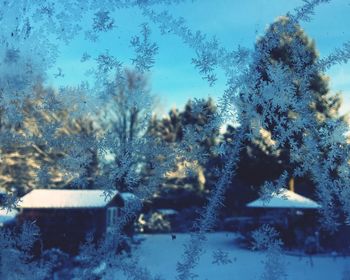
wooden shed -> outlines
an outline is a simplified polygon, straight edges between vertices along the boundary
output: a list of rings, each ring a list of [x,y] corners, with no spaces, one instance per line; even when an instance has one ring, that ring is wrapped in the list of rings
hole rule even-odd
[[[41,233],[41,249],[46,249],[56,247],[70,253],[77,253],[80,245],[85,239],[88,233],[93,233],[96,240],[112,231],[116,225],[125,202],[121,193],[114,191],[110,195],[106,196],[103,190],[73,190],[51,189],[36,189],[23,196],[19,205],[20,213],[18,217],[18,223],[22,224],[25,220],[34,221],[40,227]]]
[[[256,218],[255,222],[255,226],[259,225],[268,224],[273,225],[279,232],[280,236],[283,240],[285,245],[290,248],[298,248],[302,249],[306,248],[305,241],[308,237],[312,237],[315,241],[314,245],[318,251],[320,247],[319,238],[319,230],[317,212],[321,207],[318,203],[306,197],[284,188],[283,188],[271,193],[271,196],[267,199],[260,198],[247,204],[247,207],[256,210],[252,212]]]

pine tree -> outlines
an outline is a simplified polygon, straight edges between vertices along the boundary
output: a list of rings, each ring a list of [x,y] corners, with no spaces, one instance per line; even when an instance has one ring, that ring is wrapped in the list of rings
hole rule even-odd
[[[208,100],[202,99],[187,102],[183,111],[173,108],[166,117],[157,120],[156,115],[151,121],[149,126],[148,133],[165,142],[169,145],[177,145],[187,152],[183,157],[179,156],[176,170],[168,174],[165,185],[164,196],[171,196],[173,201],[181,201],[182,207],[187,207],[194,206],[194,201],[196,201],[196,205],[202,204],[210,189],[213,185],[216,178],[215,169],[219,163],[219,158],[215,149],[218,144],[219,130],[210,126],[215,119],[216,111],[216,105],[210,97]]]
[[[347,116],[340,116],[339,111],[342,101],[340,94],[331,95],[329,88],[329,79],[317,69],[318,56],[315,44],[305,33],[299,25],[292,23],[288,17],[282,17],[270,25],[265,34],[256,43],[247,83],[246,90],[241,92],[238,105],[246,111],[251,110],[247,134],[252,136],[245,139],[236,175],[231,184],[226,200],[227,209],[236,211],[242,208],[248,201],[257,198],[260,186],[266,181],[272,181],[276,179],[286,170],[288,171],[290,188],[294,187],[297,192],[315,198],[315,189],[309,173],[297,178],[293,178],[292,173],[300,163],[293,160],[293,149],[300,149],[304,143],[305,129],[295,130],[288,137],[284,135],[295,122],[300,124],[311,115],[317,125],[317,130],[327,126],[328,121],[332,120],[342,123],[346,122]],[[224,142],[229,143],[235,140],[236,128],[228,126],[224,135]],[[295,105],[299,102],[308,104],[308,112],[300,111]],[[308,81],[302,80],[301,75],[304,71]],[[283,84],[285,75],[289,77],[287,82]],[[301,83],[307,84],[307,88],[301,88]],[[258,103],[253,102],[259,98]],[[278,80],[278,74],[282,83]]]
[[[311,66],[315,66],[318,61],[318,54],[316,49],[315,42],[310,39],[298,24],[291,24],[289,17],[281,17],[268,28],[264,36],[259,39],[256,44],[253,66],[260,75],[260,85],[267,81],[272,81],[268,70],[271,65],[281,64],[288,72],[295,73],[299,73]],[[308,83],[308,88],[312,94],[312,101],[309,105],[314,112],[315,116],[319,122],[323,122],[327,118],[334,118],[339,116],[339,109],[341,105],[341,98],[339,94],[335,95],[330,95],[329,86],[329,78],[315,68],[311,74]],[[294,82],[298,96],[305,94],[302,89],[298,88],[299,81],[295,80]],[[276,122],[270,122],[269,131],[273,130],[276,125]],[[273,44],[270,40],[274,40]],[[275,113],[280,114],[280,112]]]
[[[240,96],[241,105],[248,104],[253,113],[249,126],[252,137],[246,143],[245,154],[242,159],[252,162],[247,164],[241,162],[241,166],[248,165],[254,168],[246,173],[261,174],[260,178],[264,181],[274,179],[280,171],[287,170],[291,179],[293,172],[299,163],[293,157],[293,151],[301,148],[305,143],[306,130],[302,128],[305,120],[309,117],[313,118],[318,130],[326,126],[329,120],[342,122],[346,121],[346,116],[339,116],[339,110],[342,101],[339,94],[331,95],[329,88],[329,79],[317,68],[318,56],[315,44],[305,33],[300,26],[287,17],[280,17],[277,21],[270,25],[265,34],[257,41],[250,70],[252,74],[252,82]],[[310,184],[306,174],[296,186],[297,190],[309,196],[312,192],[311,188],[305,189],[306,183]],[[267,161],[274,172],[276,176],[265,170]],[[308,104],[302,110],[298,104]],[[246,172],[241,167],[241,174]],[[298,187],[303,184],[302,190]],[[259,98],[259,102],[253,103]]]

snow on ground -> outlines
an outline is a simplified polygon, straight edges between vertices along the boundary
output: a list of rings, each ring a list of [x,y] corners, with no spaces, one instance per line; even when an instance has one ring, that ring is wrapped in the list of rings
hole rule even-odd
[[[234,244],[234,240],[237,236],[233,233],[214,233],[208,234],[208,240],[206,243],[206,252],[202,256],[199,264],[194,272],[200,276],[195,279],[208,280],[260,279],[263,269],[263,263],[265,256],[263,252],[257,252],[239,248],[238,246]],[[189,238],[189,234],[176,234],[176,239],[173,240],[171,234],[154,234],[150,235],[140,235],[137,237],[145,239],[133,253],[139,256],[141,265],[148,268],[152,273],[152,275],[161,275],[166,279],[170,279],[174,280],[176,275],[176,263],[180,260],[184,250],[183,244],[185,244]],[[350,267],[350,257],[318,256],[312,256],[312,262],[309,256],[301,256],[283,255],[286,266],[287,279],[294,280],[294,279],[301,280],[343,279],[343,272]],[[232,263],[224,265],[213,264],[213,252],[219,249],[226,252]]]
[[[10,210],[0,208],[0,226],[5,223],[10,222],[15,220],[16,216],[18,213],[18,211],[14,209]]]

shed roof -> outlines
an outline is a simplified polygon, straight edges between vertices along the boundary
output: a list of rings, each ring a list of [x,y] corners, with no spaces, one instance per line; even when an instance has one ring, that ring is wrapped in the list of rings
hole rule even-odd
[[[35,189],[30,192],[21,198],[21,200],[18,205],[19,208],[103,208],[117,195],[118,191],[113,191],[111,196],[106,196],[103,190],[72,190],[50,189]]]
[[[314,201],[289,190],[283,188],[279,191],[271,194],[271,199],[268,200],[258,199],[247,204],[247,207],[260,208],[288,208],[311,209],[315,209],[320,208],[320,205]]]

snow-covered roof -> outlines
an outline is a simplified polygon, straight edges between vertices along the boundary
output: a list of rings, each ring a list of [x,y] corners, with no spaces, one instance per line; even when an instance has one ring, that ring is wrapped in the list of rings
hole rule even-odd
[[[266,200],[261,199],[261,198],[247,204],[247,207],[260,208],[294,208],[317,209],[321,206],[314,201],[289,190],[285,189],[281,189],[280,191],[272,193],[270,199]]]
[[[106,197],[103,190],[78,190],[44,189],[35,189],[21,198],[21,200],[19,203],[19,208],[101,208],[106,206],[115,196],[119,192],[113,191],[111,196]]]

